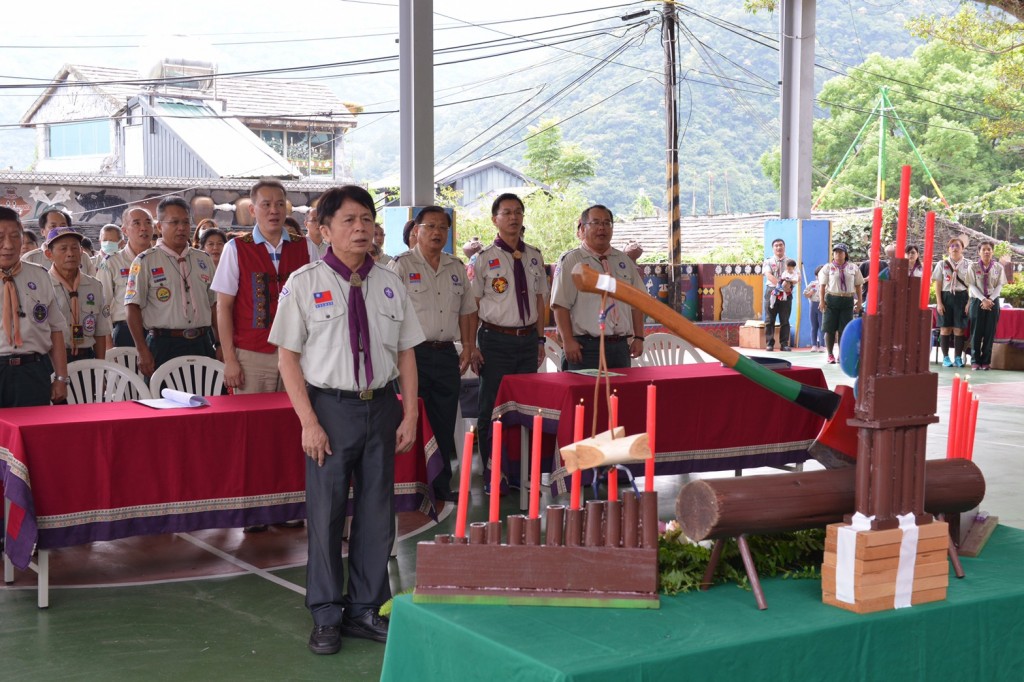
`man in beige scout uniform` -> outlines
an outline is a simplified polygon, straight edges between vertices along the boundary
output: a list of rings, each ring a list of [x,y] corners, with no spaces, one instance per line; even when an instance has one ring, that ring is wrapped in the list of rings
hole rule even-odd
[[[79,269],[81,259],[85,256],[81,246],[83,236],[71,227],[59,227],[51,230],[47,236],[45,244],[46,257],[52,262],[49,273],[56,296],[57,304],[67,323],[63,332],[69,361],[88,359],[104,359],[110,332],[109,309],[105,302],[100,282]]]
[[[515,194],[507,193],[498,196],[492,204],[492,220],[498,232],[494,241],[482,249],[474,258],[469,269],[473,294],[477,301],[480,324],[477,347],[473,356],[473,365],[480,378],[478,427],[480,451],[483,460],[487,462],[491,452],[490,438],[492,414],[497,393],[502,377],[509,374],[535,373],[544,360],[545,297],[548,293],[548,281],[541,252],[521,239],[525,209],[521,199]]]
[[[462,375],[469,366],[475,343],[477,305],[469,286],[465,267],[460,260],[442,251],[448,240],[450,229],[450,216],[440,206],[429,206],[419,211],[415,218],[416,246],[393,259],[387,266],[399,274],[412,300],[422,329],[427,339],[415,348],[419,390],[441,456],[442,470],[433,480],[435,498],[453,502],[457,498],[451,490],[451,458],[458,456],[454,435]],[[462,342],[461,356],[455,351],[455,340]]]
[[[551,296],[551,304],[558,330],[563,341],[564,367],[571,370],[582,369],[598,369],[599,363],[600,336],[605,335],[605,350],[609,368],[625,368],[630,366],[631,358],[638,357],[643,353],[643,314],[620,302],[609,300],[608,304],[613,304],[604,321],[604,330],[601,329],[602,297],[595,294],[579,293],[572,279],[572,270],[579,262],[638,288],[645,286],[634,262],[622,252],[612,247],[613,219],[611,211],[603,205],[594,205],[584,210],[580,218],[582,229],[582,244],[561,256],[553,278]]]
[[[63,330],[66,323],[57,306],[54,289],[46,270],[33,264],[20,261],[23,227],[18,213],[8,207],[0,207],[0,325],[0,407],[41,406],[66,400],[68,379]],[[56,376],[51,382],[51,372]]]
[[[105,260],[98,270],[97,277],[103,288],[104,299],[109,306],[112,329],[113,347],[133,347],[134,343],[127,321],[127,313],[124,302],[131,265],[137,256],[150,248],[153,229],[152,216],[147,209],[140,207],[130,207],[124,211],[122,222],[127,243],[122,249]]]
[[[300,268],[286,281],[269,341],[279,346],[280,370],[290,399],[302,425],[302,445],[306,456],[306,493],[308,545],[306,604],[315,622],[307,645],[315,654],[333,654],[341,649],[341,634],[385,642],[389,624],[377,611],[391,596],[388,569],[394,513],[394,453],[407,451],[414,444],[418,414],[416,361],[413,348],[424,340],[415,311],[397,274],[377,265],[369,255],[375,215],[374,201],[365,189],[350,185],[328,190],[317,203],[321,230],[331,247],[324,259]],[[350,482],[354,490],[354,514],[349,540],[349,576],[346,595],[342,543]],[[400,403],[392,387],[397,378],[404,399]]]
[[[190,226],[190,206],[180,197],[169,197],[161,201],[157,209],[158,227],[162,237],[156,246],[141,253],[131,264],[125,297],[128,323],[139,354],[139,369],[146,377],[167,360],[186,355],[200,355],[220,359],[220,352],[215,353],[210,333],[212,324],[216,339],[216,294],[210,287],[214,270],[211,256],[189,246]]]

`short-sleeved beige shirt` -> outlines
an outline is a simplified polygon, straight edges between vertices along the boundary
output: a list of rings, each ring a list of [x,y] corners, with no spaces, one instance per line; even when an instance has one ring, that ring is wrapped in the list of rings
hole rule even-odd
[[[859,267],[848,260],[841,269],[832,262],[825,264],[819,272],[818,278],[821,296],[830,295],[844,295],[855,296],[861,289],[864,279]],[[845,275],[845,288],[842,286]]]
[[[47,270],[28,262],[22,264],[21,270],[14,278],[20,310],[25,316],[19,318],[19,327],[23,345],[15,347],[9,343],[8,330],[4,327],[0,314],[0,355],[40,353],[48,353],[52,346],[52,331],[64,331],[67,323],[57,304],[56,295],[51,279]],[[0,295],[0,307],[3,306],[4,297]]]
[[[441,253],[439,267],[436,272],[428,263],[417,247],[395,257],[386,267],[397,273],[404,284],[413,304],[422,329],[427,340],[447,342],[461,340],[459,317],[477,311],[476,301],[470,289],[465,266],[461,261],[446,253]]]
[[[141,253],[131,264],[124,300],[125,305],[133,304],[140,305],[144,329],[186,329],[210,326],[212,318],[211,311],[216,301],[216,294],[211,287],[214,266],[211,257],[202,251],[189,247],[184,252],[186,278],[182,276],[177,261],[158,246]]]
[[[522,327],[536,324],[539,314],[536,296],[546,297],[549,291],[547,276],[541,251],[525,243],[522,259],[527,278],[527,287],[530,309],[527,319],[523,320],[520,315],[514,285],[514,256],[492,243],[483,248],[473,259],[468,270],[473,295],[478,301],[480,319],[491,324],[507,327]]]
[[[970,297],[983,301],[987,298],[994,301],[1000,296],[1002,287],[1006,284],[1005,272],[1001,264],[993,259],[987,273],[984,268],[984,264],[979,260],[971,265],[968,281]],[[988,295],[984,294],[987,287]]]
[[[943,258],[938,261],[934,267],[931,277],[932,282],[942,281],[942,292],[954,292],[967,291],[970,283],[970,271],[973,265],[966,257],[955,263],[948,258]]]
[[[98,269],[96,277],[100,282],[102,287],[104,298],[110,309],[110,318],[113,323],[126,321],[127,317],[124,305],[125,294],[131,265],[137,255],[127,246],[111,256],[102,263]]]
[[[88,349],[95,347],[95,338],[111,334],[109,307],[105,303],[101,284],[98,280],[83,273],[80,277],[78,289],[79,309],[79,323],[82,332],[75,347]],[[73,318],[71,311],[71,296],[64,286],[51,270],[50,276],[55,293],[57,305],[66,321],[63,331],[66,346],[70,349],[72,345],[73,332],[72,328]]]
[[[293,272],[281,292],[277,312],[269,336],[270,343],[300,354],[300,364],[306,381],[316,387],[350,391],[381,388],[398,376],[397,353],[411,348],[425,340],[413,305],[397,274],[379,265],[373,266],[362,286],[370,330],[370,351],[374,374],[372,383],[367,387],[361,360],[357,380],[349,337],[348,307],[349,284],[324,261],[316,261]]]
[[[551,292],[551,305],[569,309],[573,335],[600,336],[599,318],[602,299],[600,295],[578,291],[572,279],[572,270],[578,263],[583,263],[601,273],[605,271],[600,259],[582,247],[578,247],[563,254],[560,258],[553,277]],[[636,287],[644,288],[643,280],[634,262],[620,250],[612,248],[607,255],[609,270],[614,277]],[[605,334],[611,336],[631,335],[633,331],[631,307],[618,301],[608,301],[614,304],[606,321]]]

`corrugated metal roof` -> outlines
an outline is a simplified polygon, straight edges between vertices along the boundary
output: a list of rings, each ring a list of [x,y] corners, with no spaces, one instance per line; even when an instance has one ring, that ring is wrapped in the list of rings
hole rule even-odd
[[[305,122],[350,127],[356,126],[356,118],[341,99],[327,86],[316,83],[270,79],[232,78],[215,78],[213,91],[189,93],[199,98],[224,100],[226,113],[248,119],[265,119],[269,120],[301,118]],[[146,81],[136,70],[111,67],[67,64],[54,76],[53,84],[41,94],[21,119],[22,124],[28,125],[37,111],[56,91],[60,83],[68,81],[80,81],[92,87],[109,102],[111,114],[125,105],[129,99],[149,91],[145,85]]]
[[[151,107],[159,117],[159,123],[175,135],[218,177],[233,177],[254,178],[266,176],[277,177],[298,177],[300,173],[236,118],[223,118],[209,106],[176,100],[158,99]]]

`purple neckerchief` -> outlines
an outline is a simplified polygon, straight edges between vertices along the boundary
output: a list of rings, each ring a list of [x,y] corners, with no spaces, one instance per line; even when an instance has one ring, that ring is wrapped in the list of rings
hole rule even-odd
[[[514,265],[513,273],[514,277],[514,284],[519,312],[524,326],[530,313],[530,305],[527,282],[527,278],[523,261],[525,253],[525,245],[520,238],[516,248],[510,247],[499,235],[494,242],[501,249],[513,255]]]
[[[983,274],[982,283],[983,281],[983,294],[987,300],[989,297],[989,274],[995,261],[991,260],[986,268],[983,261],[979,260],[978,264]]]
[[[845,292],[847,290],[845,274],[845,262],[843,265],[839,265],[837,261],[833,260],[832,265],[839,270],[840,278],[840,290]]]
[[[370,347],[370,340],[368,319],[364,296],[361,291],[374,262],[369,256],[365,256],[364,263],[355,272],[361,280],[358,286],[351,284],[348,299],[349,342],[352,350],[355,379],[358,386],[359,362],[360,348],[363,353],[366,383],[367,388],[371,385],[373,380],[373,371]],[[334,255],[333,250],[329,249],[322,260],[343,278],[347,283],[354,272]]]

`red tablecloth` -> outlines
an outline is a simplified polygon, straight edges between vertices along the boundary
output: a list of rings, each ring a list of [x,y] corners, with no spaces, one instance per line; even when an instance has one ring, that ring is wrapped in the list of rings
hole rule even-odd
[[[305,517],[304,460],[299,422],[285,393],[210,397],[210,407],[159,411],[132,402],[6,409],[0,412],[0,478],[5,496],[11,503],[5,550],[15,565],[26,568],[34,544],[46,549],[130,536],[222,527],[239,527]],[[428,484],[428,460],[438,451],[420,402],[419,435],[412,451],[396,456],[396,509],[432,511],[433,492]]]
[[[1024,344],[1024,309],[1015,308],[1007,309],[1000,310],[1000,315],[995,334],[994,342],[1001,343],[1007,343]]]
[[[629,435],[646,430],[646,389],[652,381],[657,387],[656,473],[663,474],[773,466],[807,460],[807,449],[823,426],[824,419],[774,394],[718,362],[615,370],[625,376],[611,378],[611,387],[620,397],[620,423]],[[553,373],[506,376],[500,385],[494,414],[504,425],[530,425],[539,408],[542,412],[545,433],[556,434],[559,448],[572,442],[574,407],[583,399],[586,411],[584,433],[589,436],[592,417],[594,378],[571,373]],[[809,385],[827,387],[821,369],[795,367],[782,371],[785,376]],[[512,442],[507,442],[505,462],[519,457],[517,429],[506,429]],[[556,492],[564,492],[566,471],[557,465],[551,479]],[[606,430],[607,418],[602,382],[601,396],[598,403],[599,431]],[[542,451],[546,454],[554,450],[554,442],[546,443]],[[518,477],[518,467],[508,466],[504,471]],[[642,475],[642,464],[630,468]]]

